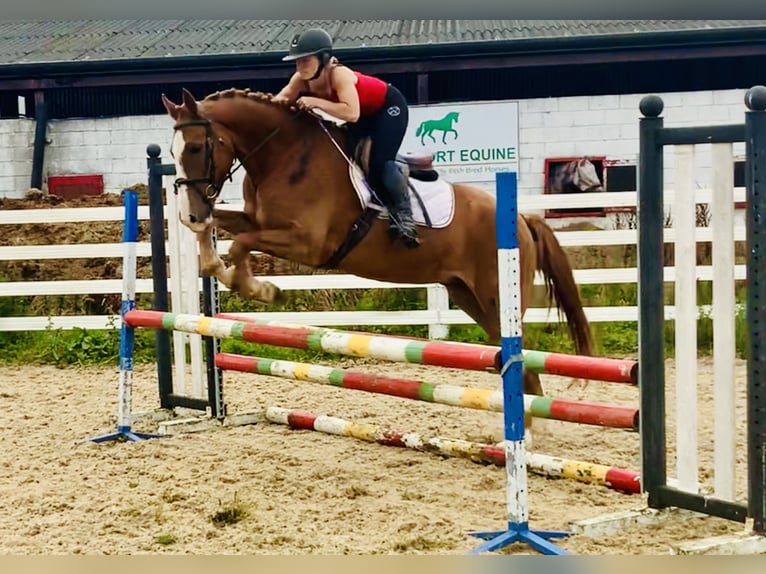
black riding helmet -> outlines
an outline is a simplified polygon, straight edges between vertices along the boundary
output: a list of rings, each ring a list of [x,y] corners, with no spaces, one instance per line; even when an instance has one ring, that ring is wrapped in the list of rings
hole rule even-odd
[[[330,35],[324,30],[320,28],[312,28],[300,34],[296,34],[292,39],[289,50],[289,54],[281,59],[284,61],[292,61],[305,56],[327,54],[325,58],[320,57],[320,65],[325,63],[325,61],[332,54],[333,46],[333,41]]]

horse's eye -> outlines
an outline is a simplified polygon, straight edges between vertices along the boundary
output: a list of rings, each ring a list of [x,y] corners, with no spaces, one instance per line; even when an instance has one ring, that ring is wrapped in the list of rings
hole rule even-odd
[[[190,154],[196,154],[200,153],[203,149],[203,146],[199,144],[187,144],[186,149]]]

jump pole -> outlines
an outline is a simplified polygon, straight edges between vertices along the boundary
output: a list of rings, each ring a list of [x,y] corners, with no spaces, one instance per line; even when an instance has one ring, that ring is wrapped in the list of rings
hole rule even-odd
[[[194,333],[220,338],[238,339],[254,343],[389,361],[480,371],[498,371],[500,366],[500,352],[497,347],[475,344],[426,340],[351,332],[319,327],[253,321],[230,315],[210,317],[162,311],[133,310],[125,316],[131,326]],[[530,368],[538,372],[594,379],[602,381],[633,384],[634,361],[529,351]],[[527,358],[522,358],[526,367]]]
[[[460,407],[497,412],[503,412],[503,391],[446,384],[438,384],[319,365],[226,353],[217,353],[215,357],[215,366],[225,370],[252,373],[300,381],[305,381],[409,399]],[[534,417],[584,424],[638,431],[638,408],[583,401],[567,400],[543,396],[524,394],[524,412]]]
[[[524,439],[524,417],[522,375],[523,364],[520,260],[517,230],[517,181],[515,172],[501,172],[496,174],[496,233],[498,252],[498,273],[503,391],[504,395],[504,424],[507,512],[507,529],[502,531],[473,532],[472,535],[486,541],[468,553],[475,554],[497,550],[516,542],[521,542],[546,555],[564,555],[571,554],[548,540],[565,537],[569,533],[561,531],[534,531],[529,528],[528,513],[526,461]]]
[[[265,417],[268,422],[284,425],[296,430],[309,430],[337,436],[349,437],[386,446],[405,448],[450,457],[465,458],[474,462],[502,466],[506,464],[504,448],[498,446],[442,437],[426,437],[414,432],[402,432],[365,423],[348,421],[337,417],[316,414],[303,410],[270,406],[265,409]],[[640,478],[638,472],[622,468],[565,459],[537,453],[529,453],[526,459],[527,471],[550,478],[569,479],[602,486],[628,494],[640,494]]]
[[[525,368],[537,373],[573,377],[605,382],[623,383],[637,385],[638,363],[634,360],[587,356],[522,349]],[[279,340],[288,339],[294,348],[322,350],[322,345],[316,343],[316,339],[332,338],[333,352],[358,356],[371,356],[363,353],[365,337],[371,337],[367,333],[293,324],[267,319],[259,319],[249,314],[219,313],[214,317],[245,322],[263,327],[260,331],[260,344],[271,344],[268,339]],[[392,340],[407,346],[406,353],[407,362],[421,362],[418,358],[421,354],[424,361],[430,361],[437,356],[453,355],[454,365],[438,364],[458,368],[470,368],[474,370],[498,370],[500,366],[500,348],[495,346],[467,343],[439,341],[410,337],[376,334],[375,339],[383,346],[383,340]]]

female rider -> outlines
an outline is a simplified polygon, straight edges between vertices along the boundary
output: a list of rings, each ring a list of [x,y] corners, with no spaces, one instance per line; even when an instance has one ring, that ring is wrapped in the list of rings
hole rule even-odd
[[[276,102],[295,104],[301,109],[317,108],[347,123],[349,133],[355,142],[364,137],[370,137],[371,141],[368,182],[377,193],[390,213],[390,229],[398,234],[406,247],[413,248],[419,245],[415,223],[413,219],[406,178],[396,164],[395,159],[408,126],[408,103],[397,88],[375,77],[360,73],[340,64],[333,54],[333,40],[327,32],[319,28],[312,28],[294,37],[284,61],[296,61],[296,70],[285,87],[271,99]]]

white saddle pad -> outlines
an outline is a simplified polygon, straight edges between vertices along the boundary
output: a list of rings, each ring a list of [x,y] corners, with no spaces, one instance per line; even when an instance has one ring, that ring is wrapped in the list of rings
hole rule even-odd
[[[440,178],[435,181],[421,181],[409,177],[409,184],[416,189],[428,213],[433,228],[443,228],[448,226],[453,219],[455,203],[454,198],[454,190],[452,184]],[[362,208],[368,207],[372,199],[372,193],[360,168],[356,165],[349,164],[349,174],[359,199]],[[414,221],[419,225],[426,226],[426,220],[420,203],[411,188],[409,190]],[[387,210],[381,206],[381,217],[387,216]]]

